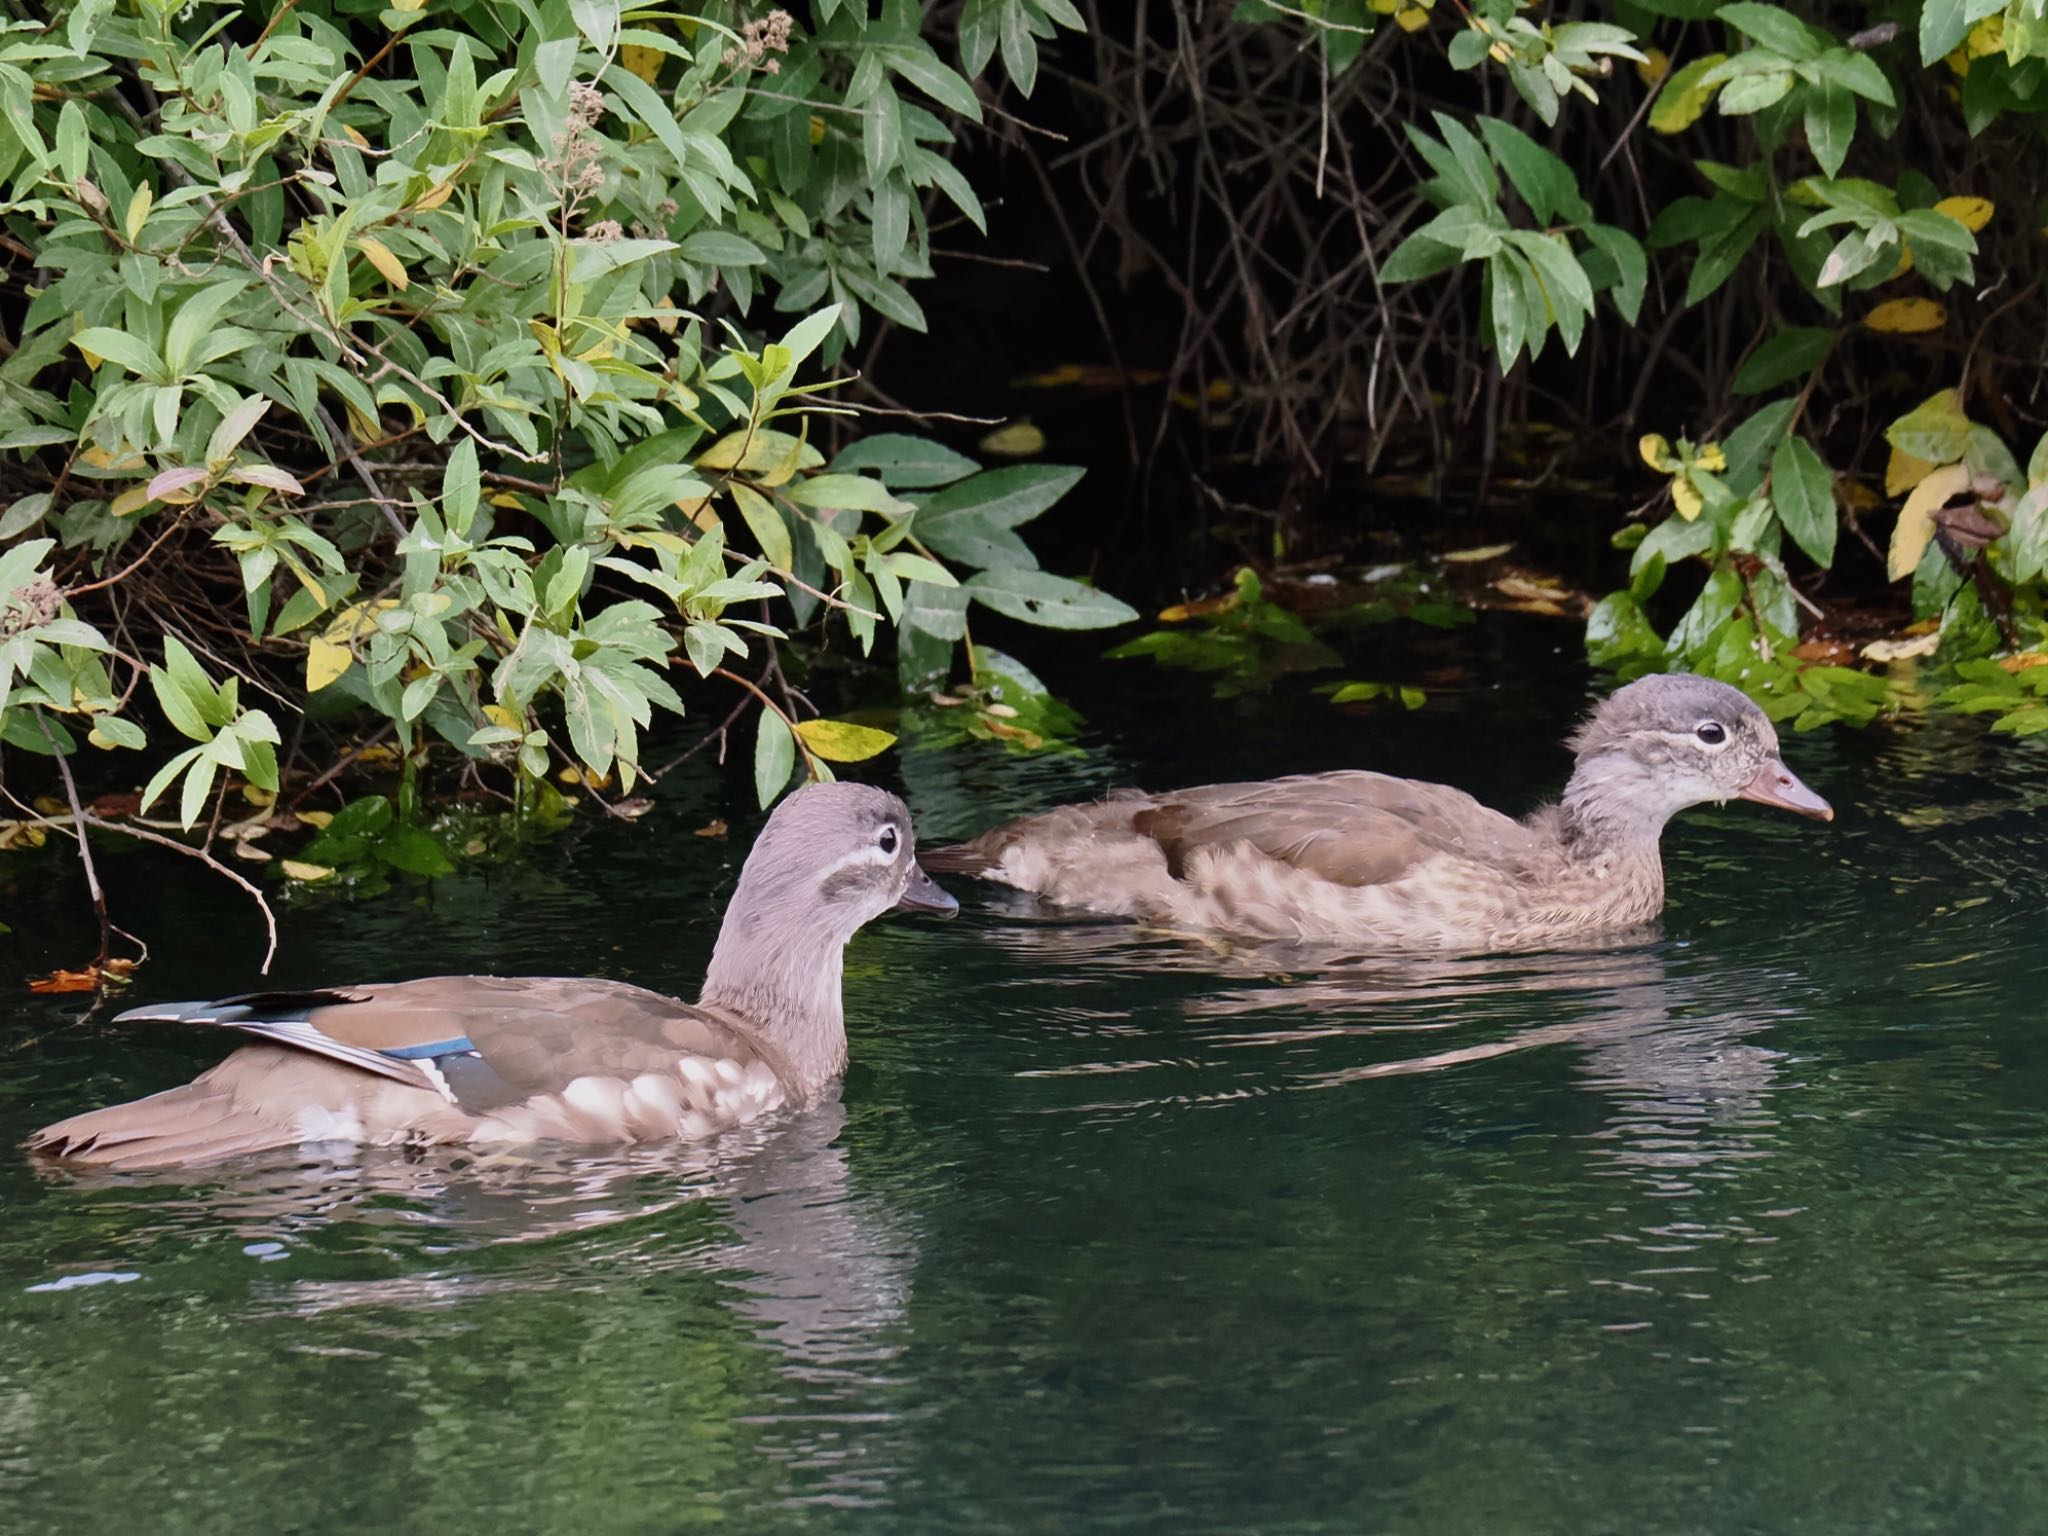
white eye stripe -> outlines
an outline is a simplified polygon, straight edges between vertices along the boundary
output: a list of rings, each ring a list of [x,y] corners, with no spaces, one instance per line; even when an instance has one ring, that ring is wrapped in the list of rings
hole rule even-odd
[[[826,878],[855,866],[876,866],[883,867],[894,866],[895,856],[883,852],[876,844],[866,844],[843,855],[824,872]]]

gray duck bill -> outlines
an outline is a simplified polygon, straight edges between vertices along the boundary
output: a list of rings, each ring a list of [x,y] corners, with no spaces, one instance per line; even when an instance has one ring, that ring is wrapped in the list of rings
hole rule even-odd
[[[933,881],[920,865],[914,864],[909,881],[896,906],[896,910],[922,912],[949,919],[958,913],[959,907],[957,899]]]

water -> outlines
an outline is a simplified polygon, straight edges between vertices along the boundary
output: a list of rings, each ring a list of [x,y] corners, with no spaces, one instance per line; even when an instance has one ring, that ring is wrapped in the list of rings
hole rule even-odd
[[[621,1154],[272,1156],[184,1180],[57,1177],[0,1154],[0,1508],[10,1533],[103,1528],[667,1532],[713,1523],[752,1531],[1947,1532],[2048,1526],[2048,1034],[2048,958],[2036,920],[2048,882],[2048,755],[1950,719],[1791,739],[1787,757],[1842,813],[1828,828],[1746,806],[1688,814],[1666,840],[1672,904],[1658,937],[1583,954],[1397,962],[1178,942],[1011,909],[977,888],[957,922],[884,921],[855,941],[846,982],[854,1064],[841,1102],[730,1144]],[[1094,724],[1082,755],[1021,762],[986,752],[891,759],[929,840],[1118,782],[1172,783],[1356,763],[1450,779],[1517,809],[1562,780],[1558,736],[1587,694],[1549,629],[1492,626],[1449,642],[1473,678],[1415,715],[1342,716],[1295,684],[1241,706],[1139,665],[1065,668]],[[479,969],[584,970],[688,992],[755,817],[710,773],[672,779],[643,823],[587,826],[525,861],[364,904],[303,900],[284,915],[283,984]],[[59,1114],[172,1085],[218,1057],[216,1041],[108,1025],[76,999],[15,998],[0,1025],[0,1144]],[[137,997],[208,995],[252,984],[257,927],[205,872],[138,854],[108,860],[118,916],[156,944]],[[3,897],[19,974],[91,952],[75,891],[23,876]],[[734,823],[728,843],[692,835],[715,814]]]

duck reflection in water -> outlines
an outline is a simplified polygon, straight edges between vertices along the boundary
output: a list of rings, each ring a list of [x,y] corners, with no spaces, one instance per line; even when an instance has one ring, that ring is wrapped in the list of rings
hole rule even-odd
[[[1615,1106],[1610,1124],[1596,1135],[1617,1164],[1682,1181],[1682,1170],[1766,1155],[1775,1120],[1766,1106],[1786,1054],[1749,1038],[1801,1013],[1802,978],[1777,967],[1693,963],[1647,944],[1655,931],[1645,927],[1555,952],[1451,957],[1351,953],[1193,936],[1176,943],[1144,938],[1125,925],[1026,918],[994,927],[991,942],[1028,955],[1032,975],[1076,989],[1078,1006],[1095,983],[1134,968],[1196,980],[1176,1009],[1204,1029],[1171,1064],[1159,1062],[1156,1035],[1140,1061],[1087,1060],[1032,1070],[1031,1076],[1107,1075],[1124,1079],[1196,1063],[1203,1089],[1162,1094],[1156,1102],[1222,1100],[1300,1089],[1343,1089],[1378,1079],[1450,1072],[1557,1046],[1575,1050],[1579,1078]],[[1285,1070],[1273,1074],[1243,1054],[1281,1052]],[[1364,1062],[1354,1058],[1375,1044],[1392,1048]]]
[[[412,1152],[327,1145],[318,1159],[296,1152],[241,1159],[173,1192],[145,1174],[71,1173],[64,1182],[105,1212],[133,1189],[134,1243],[195,1245],[230,1232],[253,1257],[294,1258],[294,1269],[325,1267],[314,1242],[363,1229],[411,1236],[377,1244],[379,1253],[411,1252],[406,1272],[369,1278],[257,1278],[250,1291],[251,1314],[305,1317],[347,1309],[450,1309],[505,1292],[578,1290],[672,1274],[702,1274],[737,1292],[732,1304],[792,1371],[845,1371],[892,1358],[917,1255],[910,1225],[856,1185],[839,1138],[847,1112],[835,1099],[808,1113],[733,1132],[708,1143],[671,1143],[604,1150],[543,1146],[483,1156],[444,1148]],[[148,1268],[133,1252],[99,1256],[106,1267]]]

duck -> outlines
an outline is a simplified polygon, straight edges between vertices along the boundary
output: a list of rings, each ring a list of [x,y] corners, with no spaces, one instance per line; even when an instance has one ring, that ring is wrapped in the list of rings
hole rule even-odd
[[[927,852],[928,868],[1015,887],[1054,905],[1176,930],[1214,931],[1257,939],[1472,952],[1540,947],[1644,925],[1660,914],[1666,897],[1659,838],[1668,819],[1690,806],[1742,798],[1827,822],[1834,810],[1784,765],[1775,729],[1765,712],[1734,686],[1693,675],[1655,674],[1626,684],[1600,702],[1569,739],[1576,765],[1560,799],[1517,821],[1455,788],[1358,769],[1153,793],[1130,791],[1017,819],[964,843]]]
[[[851,782],[810,784],[787,797],[768,819],[745,861],[695,1004],[612,979],[454,975],[312,991],[278,991],[130,1009],[114,1022],[213,1026],[255,1038],[188,1084],[53,1123],[27,1139],[31,1151],[80,1164],[132,1169],[210,1165],[243,1154],[324,1141],[403,1146],[637,1142],[705,1138],[781,1109],[814,1105],[844,1072],[848,1054],[842,1007],[843,950],[858,928],[893,908],[951,917],[959,905],[918,864],[909,809],[892,793]]]

